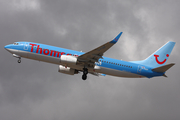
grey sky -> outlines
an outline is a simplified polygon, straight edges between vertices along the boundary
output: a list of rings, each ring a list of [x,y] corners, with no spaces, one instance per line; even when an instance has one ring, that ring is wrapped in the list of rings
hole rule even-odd
[[[0,120],[92,120],[176,120],[180,120],[180,94],[179,63],[180,59],[179,54],[179,39],[180,17],[179,13],[180,9],[180,0],[138,0],[134,1],[130,0],[66,0],[0,0],[0,53],[1,57],[0,62]],[[85,52],[97,47],[106,42],[112,40],[121,30],[123,33],[118,43],[105,53],[105,56],[130,61],[143,59],[155,51],[164,44],[169,41],[175,41],[176,44],[167,63],[177,63],[166,73],[169,78],[160,77],[149,79],[145,78],[141,79],[119,78],[110,76],[102,77],[97,77],[89,75],[86,81],[81,81],[81,74],[73,76],[69,76],[64,74],[58,73],[58,66],[55,65],[22,58],[22,63],[18,64],[16,59],[4,49],[5,45],[10,44],[16,41],[29,41],[42,43]]]

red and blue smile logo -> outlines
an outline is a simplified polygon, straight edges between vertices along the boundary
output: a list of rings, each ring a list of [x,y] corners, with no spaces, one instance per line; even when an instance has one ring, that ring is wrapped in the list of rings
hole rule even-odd
[[[159,61],[158,59],[159,55],[154,55],[155,59],[158,64],[164,64],[165,63],[167,59],[162,60],[164,61]],[[169,57],[169,54],[166,54],[166,57]]]

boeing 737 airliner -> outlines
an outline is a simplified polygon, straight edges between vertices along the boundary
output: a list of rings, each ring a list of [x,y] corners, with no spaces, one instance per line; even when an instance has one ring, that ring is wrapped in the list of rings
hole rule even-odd
[[[174,65],[174,63],[169,64],[165,65],[175,44],[176,43],[170,41],[144,60],[138,61],[133,61],[129,62],[110,58],[106,57],[103,57],[103,54],[118,41],[122,33],[121,31],[112,41],[111,41],[104,44],[97,48],[85,53],[76,51],[48,45],[38,43],[28,42],[16,42],[12,44],[6,45],[4,48],[11,53],[14,57],[18,58],[18,63],[21,63],[21,57],[56,64],[59,66],[59,72],[70,75],[79,74],[77,73],[83,72],[82,79],[85,80],[87,79],[87,74],[89,73],[97,76],[101,75],[105,76],[106,74],[109,75],[120,77],[135,78],[141,78],[143,77],[150,78],[158,76],[163,76],[168,77],[164,74],[168,69]]]

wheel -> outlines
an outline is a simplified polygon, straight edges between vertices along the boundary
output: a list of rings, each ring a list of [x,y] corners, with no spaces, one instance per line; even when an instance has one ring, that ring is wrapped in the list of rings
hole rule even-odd
[[[87,79],[87,75],[82,75],[82,79],[85,80]]]
[[[18,63],[21,63],[21,60],[19,58]]]
[[[83,80],[86,80],[87,79],[87,75],[85,74],[83,74],[82,77]]]

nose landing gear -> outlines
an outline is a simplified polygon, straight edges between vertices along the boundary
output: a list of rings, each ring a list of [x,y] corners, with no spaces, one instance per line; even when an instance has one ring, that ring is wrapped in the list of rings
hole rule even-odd
[[[83,68],[83,72],[82,79],[85,80],[87,79],[88,69],[87,68]]]
[[[13,54],[13,57],[19,58],[17,62],[20,63],[21,63],[21,57],[19,55]]]
[[[17,62],[20,63],[21,63],[21,58],[19,58]]]

